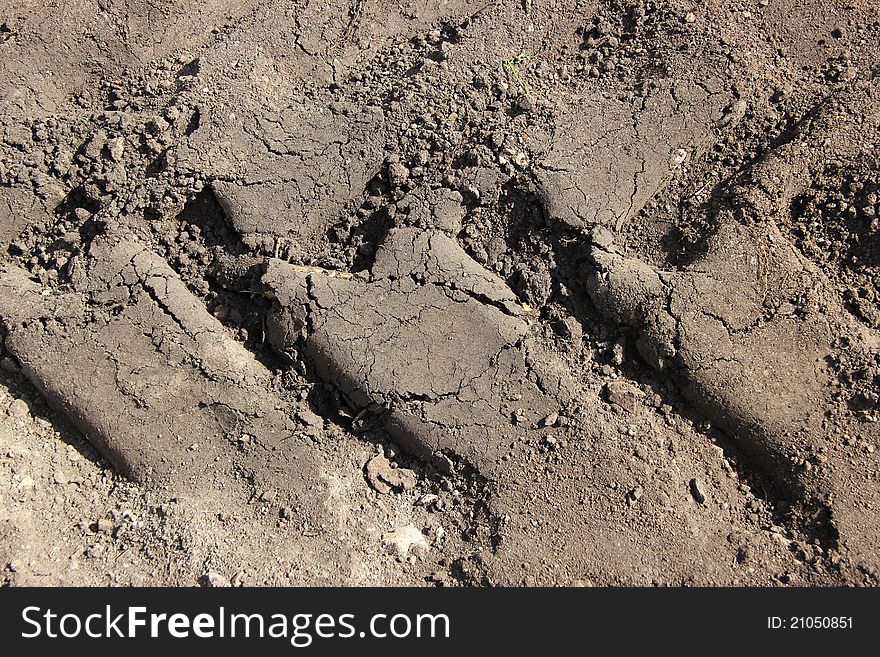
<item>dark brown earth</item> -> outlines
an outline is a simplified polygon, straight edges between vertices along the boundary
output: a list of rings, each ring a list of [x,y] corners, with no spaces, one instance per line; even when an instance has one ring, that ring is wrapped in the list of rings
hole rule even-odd
[[[6,2],[0,3],[0,572],[4,584],[165,585],[878,585],[880,566],[880,9],[869,1],[751,0],[736,2],[571,0],[410,2],[202,1]]]

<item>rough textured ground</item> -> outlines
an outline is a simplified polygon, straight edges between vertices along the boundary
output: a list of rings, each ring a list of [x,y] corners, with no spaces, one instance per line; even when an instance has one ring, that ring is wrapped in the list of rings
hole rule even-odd
[[[769,0],[722,2],[582,0],[379,2],[114,0],[44,3],[3,0],[0,7],[0,574],[4,584],[173,585],[877,585],[880,569],[880,9],[869,1]]]

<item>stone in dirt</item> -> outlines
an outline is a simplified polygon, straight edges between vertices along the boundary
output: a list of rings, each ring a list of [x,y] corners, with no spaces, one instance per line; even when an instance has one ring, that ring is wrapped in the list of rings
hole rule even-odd
[[[398,557],[405,558],[413,548],[417,548],[426,552],[430,549],[430,545],[422,532],[414,524],[410,523],[393,531],[384,533],[382,537],[383,542],[395,548]]]
[[[30,410],[26,402],[21,399],[15,399],[9,406],[6,412],[10,417],[17,418],[22,418],[28,416],[30,412]]]
[[[210,588],[220,588],[231,587],[232,585],[229,579],[223,575],[215,571],[208,571],[203,578],[205,585]]]
[[[315,429],[321,429],[325,425],[322,417],[307,409],[298,411],[297,417],[308,427]]]
[[[111,533],[114,529],[114,524],[112,520],[107,518],[102,518],[97,521],[96,526],[97,531],[101,533]]]
[[[702,504],[706,501],[706,494],[702,483],[696,478],[692,478],[689,483],[689,489],[694,499],[697,503]]]
[[[395,491],[408,491],[415,487],[417,480],[415,472],[404,468],[394,468],[389,460],[382,455],[376,455],[367,462],[365,466],[366,475],[371,486],[380,493],[389,494]]]
[[[616,404],[631,413],[634,412],[644,396],[642,392],[630,384],[624,381],[615,380],[606,383],[604,389],[607,401],[612,404]]]

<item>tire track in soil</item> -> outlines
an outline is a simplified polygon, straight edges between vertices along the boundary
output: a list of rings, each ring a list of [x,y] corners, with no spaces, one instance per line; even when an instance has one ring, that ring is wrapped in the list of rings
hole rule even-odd
[[[129,110],[136,126],[102,115],[102,133],[83,141],[82,129],[37,121],[3,141],[19,154],[46,140],[69,144],[76,166],[65,174],[63,152],[39,164],[11,155],[16,182],[5,197],[29,200],[32,185],[51,210],[60,192],[73,201],[22,234],[18,223],[2,235],[20,235],[10,253],[29,271],[15,289],[30,289],[34,309],[60,300],[62,312],[36,312],[55,319],[15,327],[8,345],[26,361],[42,331],[55,336],[70,312],[78,331],[115,303],[91,289],[80,271],[92,248],[135,236],[159,253],[128,291],[138,301],[100,321],[125,323],[145,311],[153,352],[189,365],[169,369],[169,381],[193,367],[183,383],[209,399],[217,372],[200,369],[218,355],[198,342],[202,328],[227,336],[205,308],[217,313],[238,335],[220,341],[255,368],[254,354],[275,367],[261,342],[264,336],[327,389],[310,388],[326,425],[312,436],[332,462],[330,477],[350,477],[352,451],[334,453],[324,436],[354,405],[352,428],[387,449],[388,434],[441,469],[439,473],[395,453],[394,462],[417,469],[422,490],[452,501],[452,514],[395,503],[397,519],[415,513],[434,539],[440,522],[456,525],[447,547],[421,564],[399,563],[417,581],[431,568],[466,583],[699,583],[858,582],[877,570],[870,560],[872,528],[848,521],[846,510],[865,502],[874,442],[863,421],[833,409],[834,432],[843,439],[842,456],[811,448],[794,453],[795,498],[818,482],[814,471],[831,469],[831,489],[860,492],[831,515],[846,527],[841,544],[811,540],[809,518],[787,518],[778,497],[770,506],[750,491],[725,455],[665,402],[677,398],[664,369],[657,376],[627,362],[637,350],[653,364],[666,341],[663,327],[646,327],[644,307],[631,303],[633,270],[638,298],[654,271],[617,247],[620,231],[644,221],[642,206],[712,155],[743,98],[758,109],[769,56],[741,17],[719,10],[724,22],[685,12],[680,2],[620,7],[611,1],[584,12],[537,7],[526,31],[520,7],[498,6],[419,35],[408,44],[394,41],[397,17],[382,26],[364,8],[361,26],[392,38],[366,57],[355,52],[338,71],[302,44],[337,23],[300,21],[299,50],[291,61],[271,25],[296,14],[287,3],[268,3],[220,35],[185,72],[171,63],[158,68],[158,82],[179,80]],[[263,294],[272,282],[273,303],[220,289],[206,269],[228,249],[248,266],[280,251],[293,261],[258,270]],[[541,199],[545,216],[531,225],[567,225],[565,250],[515,232],[502,211],[505,191],[520,189]],[[690,398],[705,400],[732,442],[742,446],[742,425],[729,420],[730,392],[713,392],[717,375],[709,371]],[[198,461],[178,444],[163,444],[178,456],[164,463],[152,452],[139,461],[122,433],[104,441],[122,449],[116,460],[145,472]],[[232,229],[179,217],[181,206],[196,195],[216,197]],[[717,353],[714,343],[683,345],[692,329],[678,327],[675,358],[686,359],[674,379],[688,383],[695,369],[686,354]],[[852,59],[830,53],[813,88],[848,81],[855,66]],[[751,322],[735,327],[720,289],[717,304],[698,317],[697,330],[718,321],[731,335],[755,330]],[[247,468],[276,477],[277,450],[255,464],[221,450],[234,483]],[[123,402],[142,404],[153,393],[134,367],[122,377]],[[840,377],[872,365],[846,345],[833,355]],[[524,97],[499,63],[525,52],[517,78],[540,96]],[[345,515],[349,504],[386,509],[389,499],[342,495],[334,510]],[[262,372],[244,404],[277,406],[258,391],[272,388]],[[732,33],[760,53],[745,63],[729,48]],[[375,554],[352,546],[376,536],[352,541],[334,565]],[[484,351],[491,340],[475,340],[474,327],[501,336],[500,351]],[[590,284],[592,301],[578,288],[605,269],[621,276]],[[186,302],[169,312],[166,300],[170,280]],[[251,33],[263,35],[267,56],[252,57]],[[316,83],[291,92],[280,81],[306,80],[313,70]],[[595,317],[604,296],[616,299],[605,311],[613,323]],[[60,372],[48,388],[64,388],[71,372]],[[701,305],[685,292],[677,303],[688,310]],[[450,356],[449,335],[464,355],[460,363]],[[395,266],[383,273],[376,266],[391,252]],[[7,303],[3,316],[16,317],[24,308]],[[116,85],[111,100],[139,89]],[[88,387],[74,385],[68,396],[82,399]],[[44,299],[41,289],[60,285],[60,293]],[[99,403],[88,412],[112,422]],[[749,228],[748,239],[760,243],[768,237]],[[674,289],[673,274],[660,273],[662,284]],[[749,411],[759,426],[768,410]],[[261,486],[245,473],[252,497]],[[272,433],[262,425],[253,431],[259,440]],[[649,337],[634,341],[627,325]],[[220,412],[212,404],[192,417]],[[657,314],[680,311],[669,301]],[[377,121],[363,121],[370,105]],[[335,269],[335,279],[314,270]]]

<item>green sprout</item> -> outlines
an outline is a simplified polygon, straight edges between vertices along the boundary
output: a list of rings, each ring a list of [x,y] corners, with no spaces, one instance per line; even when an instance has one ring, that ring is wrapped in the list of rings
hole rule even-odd
[[[526,96],[530,96],[530,89],[520,75],[518,67],[529,59],[529,55],[524,51],[522,51],[514,57],[505,60],[504,64],[516,82],[522,94]]]

